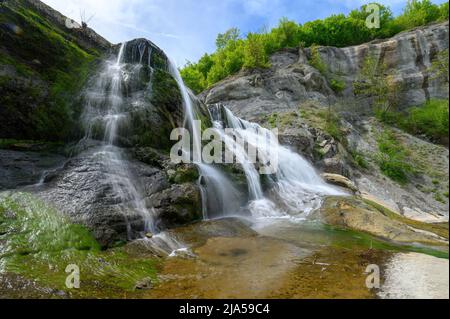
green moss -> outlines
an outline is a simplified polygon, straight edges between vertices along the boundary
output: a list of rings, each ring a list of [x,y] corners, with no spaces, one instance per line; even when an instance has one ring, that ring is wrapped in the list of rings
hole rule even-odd
[[[0,132],[7,137],[34,138],[50,140],[65,140],[76,134],[77,119],[81,112],[81,107],[77,98],[87,79],[90,71],[95,67],[95,60],[99,57],[97,52],[88,52],[80,47],[73,36],[58,28],[44,17],[39,15],[29,4],[16,1],[12,1],[2,7],[2,14],[0,18],[0,23],[8,23],[17,27],[20,32],[13,32],[6,29],[0,29],[0,37],[4,39],[0,53],[0,63],[12,65],[20,76],[33,79],[28,83],[23,79],[6,87],[2,87],[0,99],[1,104],[7,106],[8,110],[1,114],[6,119],[11,118],[10,123],[14,123],[11,127],[5,128],[5,132]]]
[[[69,290],[76,297],[109,297],[120,296],[125,292],[132,292],[137,281],[148,278],[155,282],[158,262],[153,256],[138,256],[128,252],[125,247],[120,247],[101,252],[99,245],[90,233],[84,226],[73,224],[65,217],[32,195],[25,193],[17,193],[12,195],[3,194],[0,200],[0,272],[14,273],[36,281],[43,286],[61,290],[69,291],[64,284],[68,274],[64,271],[69,264],[76,264],[80,269],[81,289]]]
[[[199,179],[199,175],[198,170],[196,167],[192,166],[186,166],[179,167],[176,171],[172,176],[170,176],[169,180],[171,183],[180,184],[195,182]]]

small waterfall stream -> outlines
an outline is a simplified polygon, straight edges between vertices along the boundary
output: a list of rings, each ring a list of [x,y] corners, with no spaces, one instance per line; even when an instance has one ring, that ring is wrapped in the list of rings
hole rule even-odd
[[[302,217],[320,207],[324,195],[342,195],[343,193],[323,181],[310,163],[298,154],[279,144],[277,138],[273,133],[257,124],[246,121],[237,117],[227,108],[221,105],[214,105],[211,112],[215,128],[219,130],[227,149],[238,150],[238,153],[244,153],[246,145],[255,148],[261,161],[266,162],[273,160],[272,156],[277,155],[277,160],[275,174],[267,175],[268,183],[266,195],[259,195],[262,190],[260,178],[253,164],[248,163],[241,165],[245,171],[249,188],[258,190],[250,197],[249,208],[254,217]],[[230,128],[234,129],[233,133],[241,136],[236,141],[227,134],[224,128]],[[268,137],[266,143],[258,143],[262,135]]]
[[[202,140],[195,127],[195,122],[198,118],[198,112],[193,104],[191,95],[184,83],[178,70],[174,63],[170,60],[169,71],[176,81],[181,92],[185,114],[185,125],[192,134],[193,156],[193,163],[197,165],[201,176],[200,183],[203,205],[203,213],[205,220],[212,216],[210,213],[214,212],[214,216],[224,216],[236,213],[239,209],[240,197],[239,192],[228,178],[216,167],[203,163],[201,157],[202,152],[201,148],[202,144]]]
[[[124,83],[137,75],[142,62],[132,65],[129,69],[124,61],[124,57],[127,46],[126,42],[121,45],[117,58],[107,61],[103,69],[96,78],[93,84],[86,91],[86,105],[83,117],[86,128],[86,135],[84,140],[88,140],[94,137],[100,127],[103,131],[102,146],[92,155],[102,162],[107,170],[107,177],[115,195],[121,206],[122,213],[125,218],[132,212],[141,215],[145,226],[140,230],[142,234],[155,231],[151,210],[146,207],[142,193],[137,184],[126,163],[126,157],[123,150],[117,146],[118,130],[121,124],[126,123],[128,116],[124,107]],[[130,240],[135,236],[131,224],[127,219],[128,236]],[[143,55],[142,48],[140,48],[141,61]]]

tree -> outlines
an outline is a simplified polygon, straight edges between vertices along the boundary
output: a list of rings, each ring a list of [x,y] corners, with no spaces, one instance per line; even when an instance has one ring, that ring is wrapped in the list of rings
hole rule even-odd
[[[379,115],[383,116],[394,108],[398,102],[400,89],[399,84],[396,82],[394,73],[388,72],[386,65],[373,54],[368,54],[365,59],[362,67],[356,79],[353,84],[355,95],[363,95],[372,98],[375,106],[375,111],[379,113]]]
[[[407,4],[402,15],[398,17],[398,21],[402,24],[404,29],[412,28],[421,25],[425,25],[431,22],[436,21],[440,18],[441,14],[440,8],[429,0],[408,0]]]
[[[239,39],[240,35],[240,30],[237,28],[231,28],[224,33],[217,36],[216,42],[216,46],[218,50],[222,50],[223,49],[231,42],[237,41]]]
[[[263,38],[261,34],[253,33],[248,33],[246,41],[244,48],[244,67],[251,68],[263,68],[268,67],[268,59],[264,47]]]
[[[183,69],[180,70],[180,73],[186,85],[193,91],[197,94],[201,93],[207,87],[205,79],[206,77],[198,70],[197,65],[193,64],[190,62],[188,62]]]

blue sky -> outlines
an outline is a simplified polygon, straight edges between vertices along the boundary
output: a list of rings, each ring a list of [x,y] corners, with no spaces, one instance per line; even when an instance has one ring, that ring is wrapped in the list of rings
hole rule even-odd
[[[286,17],[301,23],[326,17],[332,14],[345,13],[370,1],[357,0],[206,0],[55,0],[44,0],[42,1],[75,20],[80,21],[80,12],[84,12],[87,17],[94,16],[88,24],[94,29],[111,42],[116,43],[140,37],[148,38],[163,49],[181,67],[187,60],[195,61],[206,52],[213,52],[215,48],[215,41],[217,34],[223,32],[232,27],[238,27],[243,34],[252,31],[257,31],[264,27],[270,28],[276,25],[280,17]],[[400,13],[407,0],[378,0],[377,2],[389,5],[395,14]],[[435,3],[441,3],[446,0],[434,0]]]

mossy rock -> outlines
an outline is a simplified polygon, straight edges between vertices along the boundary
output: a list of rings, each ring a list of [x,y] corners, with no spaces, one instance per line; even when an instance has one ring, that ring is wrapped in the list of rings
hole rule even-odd
[[[173,172],[169,171],[169,182],[176,184],[192,183],[197,182],[200,176],[197,167],[194,165],[184,164],[186,165],[179,165]]]
[[[411,222],[405,222],[405,220],[388,215],[371,205],[356,197],[328,197],[325,201],[320,210],[316,213],[325,224],[367,233],[379,238],[403,244],[409,244],[418,243],[430,246],[439,247],[448,251],[448,240],[437,234],[424,223],[415,222],[413,227]]]
[[[62,29],[40,13],[29,1],[8,1],[1,6],[0,23],[0,36],[2,40],[0,47],[0,70],[5,70],[0,77],[0,128],[0,136],[4,138],[35,139],[41,139],[55,141],[62,141],[73,138],[78,134],[77,120],[81,112],[81,102],[77,97],[88,77],[91,70],[95,69],[96,63],[101,54],[96,50],[88,50],[81,48],[73,35]]]
[[[3,193],[0,198],[0,274],[14,274],[35,281],[41,286],[56,291],[62,291],[66,293],[60,295],[55,293],[54,297],[70,296],[76,298],[112,298],[126,295],[137,297],[135,290],[136,283],[146,278],[150,278],[154,283],[158,282],[156,277],[159,261],[155,257],[130,253],[124,246],[102,251],[90,232],[83,226],[71,223],[64,215],[60,214],[45,203],[28,193]],[[65,284],[67,276],[66,269],[67,265],[77,265],[80,270],[80,289],[68,289]],[[15,289],[15,282],[11,282],[12,287],[8,293]]]

